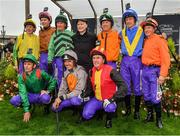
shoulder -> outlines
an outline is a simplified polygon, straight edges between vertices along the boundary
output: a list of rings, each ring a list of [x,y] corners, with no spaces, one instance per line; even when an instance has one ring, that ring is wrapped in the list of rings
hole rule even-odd
[[[70,34],[68,35],[73,36],[75,34],[71,31],[66,29],[64,32],[67,34]]]
[[[115,29],[113,29],[112,32],[113,34],[118,35],[118,31]]]
[[[87,32],[87,35],[92,37],[96,37],[96,34],[95,34],[91,32]]]
[[[22,74],[18,74],[18,79],[23,79]]]
[[[72,37],[72,39],[78,39],[79,36],[78,33],[75,33]]]
[[[50,30],[49,30],[52,34],[56,31],[55,27],[50,27]]]
[[[50,27],[51,30],[55,31],[57,29],[54,27]]]
[[[35,38],[38,38],[38,35],[35,34],[31,35]]]
[[[36,73],[40,73],[42,75],[48,75],[48,73],[43,70],[42,70],[38,68],[36,69]]]
[[[18,74],[18,83],[24,83],[23,74]]]
[[[56,31],[53,32],[51,37],[55,37],[56,35]]]
[[[63,74],[64,74],[65,79],[69,73],[70,72],[66,69]]]
[[[20,40],[18,39],[22,39],[23,34],[19,34],[21,35],[18,35],[17,39]],[[25,36],[25,33],[24,34]]]
[[[104,32],[100,32],[100,34],[99,32],[97,36],[100,37],[103,33]]]
[[[84,67],[83,67],[79,65],[78,64],[76,69],[78,70],[76,71],[84,74],[87,74]]]
[[[155,40],[159,41],[160,42],[166,42],[166,39],[161,35],[155,34]]]
[[[103,67],[105,71],[106,70],[111,71],[113,69],[110,65],[106,64],[105,63]]]

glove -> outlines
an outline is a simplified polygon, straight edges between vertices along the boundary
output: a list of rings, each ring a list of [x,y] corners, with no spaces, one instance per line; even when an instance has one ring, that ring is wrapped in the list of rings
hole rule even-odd
[[[53,70],[52,63],[48,63],[48,72],[51,76],[53,74]]]
[[[86,102],[90,100],[90,97],[86,97],[82,98],[80,94],[78,97],[81,101],[82,102]]]
[[[103,103],[103,107],[106,108],[111,102],[107,99],[105,99]]]

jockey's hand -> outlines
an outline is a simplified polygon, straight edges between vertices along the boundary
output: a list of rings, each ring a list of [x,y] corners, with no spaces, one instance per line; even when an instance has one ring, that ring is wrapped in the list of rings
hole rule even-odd
[[[103,102],[103,107],[106,108],[111,102],[107,99],[106,98]]]
[[[165,77],[161,76],[159,76],[158,81],[158,82],[161,86],[164,82],[165,80]]]
[[[24,115],[23,120],[24,122],[28,122],[29,121],[31,116],[30,112],[25,112]]]
[[[56,97],[54,104],[53,102],[53,106],[56,110],[58,108],[60,103],[61,103],[61,99],[58,97],[57,99]]]
[[[41,90],[41,95],[46,94],[48,94],[48,91],[46,90]]]

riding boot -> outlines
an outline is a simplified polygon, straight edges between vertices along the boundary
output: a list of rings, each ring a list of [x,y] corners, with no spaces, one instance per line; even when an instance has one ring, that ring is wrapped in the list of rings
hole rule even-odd
[[[156,126],[161,129],[162,128],[163,128],[162,120],[161,116],[162,118],[161,111],[161,102],[157,103],[159,104],[154,104],[156,115]]]
[[[126,95],[125,97],[125,101],[126,111],[125,116],[129,116],[131,114],[131,110],[130,99],[131,96],[130,95]]]
[[[107,128],[111,128],[112,126],[112,118],[113,114],[114,113],[110,112],[108,113],[107,113],[105,127]]]
[[[139,113],[140,106],[141,96],[135,96],[135,108],[134,115],[134,119],[140,120],[140,111]]]
[[[147,107],[147,115],[144,121],[145,123],[152,122],[154,121],[153,110],[153,106],[151,102],[150,101],[146,101],[145,103]]]

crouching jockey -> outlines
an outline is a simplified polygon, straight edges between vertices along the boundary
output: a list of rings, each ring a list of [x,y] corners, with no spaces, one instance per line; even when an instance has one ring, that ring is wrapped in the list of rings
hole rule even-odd
[[[11,98],[10,103],[16,107],[18,107],[22,105],[24,110],[24,115],[23,120],[24,122],[28,122],[31,116],[30,109],[31,104],[49,104],[51,100],[51,96],[48,94],[53,91],[54,91],[56,83],[56,80],[55,80],[45,72],[40,70],[36,68],[37,62],[36,58],[32,55],[31,54],[27,54],[23,59],[24,71],[25,72],[20,75],[19,75],[18,79],[19,95],[17,95]],[[44,89],[48,88],[47,89],[47,90]]]
[[[82,102],[82,100],[80,96],[82,92],[86,87],[87,74],[84,68],[76,64],[78,59],[77,56],[75,52],[71,50],[67,50],[64,54],[64,66],[66,67],[66,71],[64,73],[64,77],[62,78],[62,82],[60,87],[59,89],[58,96],[52,106],[52,110],[55,112],[63,111],[62,110],[63,108],[73,106],[80,106]]]
[[[158,128],[162,128],[161,111],[161,99],[162,91],[160,86],[164,83],[165,79],[168,74],[168,70],[170,66],[170,56],[168,50],[168,46],[166,41],[162,36],[155,34],[155,30],[157,29],[158,25],[157,21],[151,18],[149,18],[141,24],[144,30],[146,37],[144,44],[144,47],[142,55],[142,61],[143,65],[142,74],[142,87],[144,96],[145,104],[146,102],[148,112],[146,117],[145,122],[149,122],[153,121],[153,106],[154,106],[156,113],[156,124]]]
[[[115,101],[119,98],[125,96],[127,88],[124,82],[121,78],[118,72],[110,66],[106,64],[106,54],[104,49],[98,46],[91,51],[91,55],[93,62],[94,67],[92,69],[90,73],[90,76],[93,89],[95,95],[90,101],[85,104],[83,111],[83,118],[87,120],[91,118],[95,115],[96,111],[99,110],[104,109],[107,114],[107,117],[105,127],[108,128],[112,127],[112,112],[113,114],[116,110],[117,106]],[[118,91],[117,89],[118,86]]]

